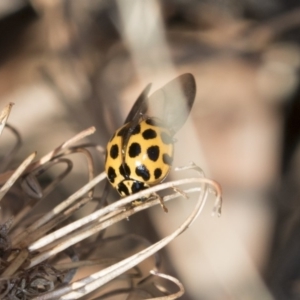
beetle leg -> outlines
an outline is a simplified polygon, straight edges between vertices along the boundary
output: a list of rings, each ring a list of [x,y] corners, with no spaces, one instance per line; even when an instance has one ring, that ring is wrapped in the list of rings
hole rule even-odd
[[[175,192],[179,194],[186,199],[188,199],[189,198],[187,194],[185,193],[180,189],[176,187],[172,187],[172,188]]]
[[[163,198],[164,197],[162,197],[156,193],[153,193],[154,196],[159,199],[160,203],[161,206],[165,213],[168,213],[168,210],[164,203]]]

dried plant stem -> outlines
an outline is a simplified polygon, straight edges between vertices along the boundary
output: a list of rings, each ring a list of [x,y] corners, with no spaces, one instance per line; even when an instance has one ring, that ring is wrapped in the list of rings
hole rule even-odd
[[[114,218],[110,218],[110,219],[100,223],[99,225],[90,224],[84,228],[80,230],[74,234],[71,234],[63,238],[61,242],[56,246],[55,246],[49,250],[47,250],[38,255],[31,259],[31,264],[27,267],[30,268],[46,260],[52,256],[57,254],[71,246],[81,241],[106,228],[119,221],[119,219],[115,220]],[[113,213],[118,215],[121,211],[117,211]],[[129,210],[126,215],[130,216],[130,214]],[[124,218],[126,218],[125,215]]]
[[[98,220],[98,225],[93,223],[81,229],[77,233],[73,234],[68,233],[63,235],[64,237],[60,243],[56,246],[32,258],[31,263],[28,268],[32,267],[56,254],[77,243],[110,226],[119,221],[126,219],[136,212],[147,209],[151,206],[156,205],[160,203],[158,199],[154,199],[127,210],[122,209],[113,211],[109,216],[104,216],[106,217]],[[49,243],[49,237],[53,241],[57,238],[56,231],[43,238],[40,241]],[[35,245],[41,245],[38,241],[29,247],[29,251],[38,250],[36,249],[43,250]],[[181,196],[178,194],[174,194],[172,198],[175,198]],[[201,190],[198,188],[197,193]],[[70,228],[71,224],[66,227]],[[193,189],[193,193],[197,190]],[[171,200],[170,196],[167,200]],[[188,190],[184,192],[189,192]],[[79,221],[73,222],[75,223]]]
[[[191,214],[181,226],[171,234],[160,241],[133,255],[107,268],[75,282],[54,292],[45,294],[42,299],[50,299],[54,297],[62,300],[67,299],[77,299],[88,294],[98,288],[122,274],[150,256],[154,254],[170,242],[189,227],[202,210],[206,201],[208,193],[207,184],[202,182],[201,192],[195,208]],[[156,199],[157,204],[160,202]],[[134,210],[139,208],[138,205]],[[199,178],[197,178],[197,179],[199,183]],[[139,205],[143,207],[143,204]],[[33,298],[37,300],[39,298]]]
[[[171,281],[178,286],[179,290],[178,292],[171,295],[160,297],[150,298],[146,300],[170,300],[177,299],[183,295],[185,291],[183,284],[176,278],[175,278],[172,276],[157,272],[156,270],[151,270],[150,273],[154,275],[168,280]]]
[[[1,275],[1,277],[8,277],[13,275],[25,261],[27,258],[29,254],[28,250],[26,249],[22,249],[19,254],[18,254],[16,258],[14,258],[10,265],[7,267]]]
[[[10,113],[11,109],[14,104],[15,103],[9,103],[9,104],[5,106],[5,108],[1,111],[0,118],[0,135],[1,135],[6,123]]]
[[[115,263],[121,259],[111,258],[113,259],[98,259],[82,260],[74,262],[66,263],[60,263],[53,266],[58,270],[66,270],[74,268],[84,267],[89,266],[93,266],[98,264],[101,265],[109,265],[113,263]]]
[[[130,196],[116,202],[110,205],[96,211],[83,218],[72,223],[42,238],[29,246],[29,251],[34,251],[46,246],[46,245],[54,242],[55,240],[60,238],[69,234],[73,231],[99,219],[110,212],[118,210],[123,209],[125,205],[130,203],[135,200],[139,199],[148,195],[149,193],[158,191],[164,189],[189,183],[202,183],[213,184],[216,189],[217,194],[217,198],[216,202],[215,207],[220,207],[221,191],[219,185],[213,181],[205,178],[188,178],[166,183],[164,183],[141,192]],[[134,211],[135,212],[143,208],[147,208],[160,202],[156,200],[154,201],[149,201],[145,203],[136,207]],[[163,201],[168,201],[172,198],[170,196],[166,196]],[[179,192],[178,195],[182,195]]]
[[[32,161],[35,157],[36,156],[36,152],[34,152],[26,159],[23,162],[13,173],[11,176],[2,187],[0,190],[0,201],[15,182],[22,174],[27,167]]]
[[[97,176],[93,179],[87,184],[73,194],[64,201],[42,217],[27,228],[20,234],[13,239],[13,244],[16,245],[30,234],[31,234],[37,229],[44,224],[62,212],[66,209],[77,200],[86,194],[97,184],[106,178],[106,174],[103,172]]]
[[[7,123],[6,122],[5,128],[10,130],[14,136],[16,140],[16,142],[12,149],[2,157],[1,161],[0,170],[2,172],[7,169],[15,155],[20,148],[22,144],[22,139],[20,134],[14,127]],[[6,180],[2,182],[0,177],[0,182],[1,184],[5,183]]]
[[[31,209],[32,209],[31,205],[27,204],[29,205],[24,206],[22,210],[16,215],[14,217],[13,223],[9,230],[13,236],[14,233],[15,235],[15,230],[17,230],[16,234],[24,229],[17,226],[19,225],[19,224],[22,219],[29,213],[30,213]]]
[[[149,203],[147,202],[124,212],[120,214],[118,211],[115,211],[115,216],[95,226],[82,230],[77,234],[73,236],[68,237],[68,239],[64,241],[55,247],[45,252],[38,255],[31,260],[31,264],[27,267],[29,268],[39,263],[60,252],[74,244],[75,244],[82,240],[111,225],[116,222],[128,217],[134,213],[141,210],[149,207]],[[186,223],[180,227],[180,233],[186,229]],[[153,205],[159,203],[159,200],[152,200],[154,201],[148,201]],[[198,210],[194,210],[198,213],[201,211],[205,201],[201,201],[202,206]],[[188,222],[189,226],[193,220],[191,216]],[[178,194],[173,196],[178,197]],[[189,191],[185,191],[186,194]],[[204,189],[207,190],[206,186]],[[178,231],[175,232],[179,234]],[[199,181],[199,178],[196,179]],[[194,216],[197,217],[197,215]],[[205,198],[206,200],[206,195]]]
[[[19,248],[27,248],[29,244],[30,244],[37,239],[42,237],[43,236],[53,228],[66,219],[67,217],[63,215],[59,215],[59,216],[51,220],[42,226],[37,229],[33,234],[27,236],[26,240],[21,241],[17,246]]]
[[[54,157],[58,155],[61,151],[65,149],[71,145],[88,136],[92,134],[96,131],[95,127],[91,127],[81,132],[65,142],[55,149],[44,156],[39,160],[31,165],[30,165],[26,171],[29,172],[42,165],[48,162]]]
[[[95,132],[95,127],[91,127],[81,132],[74,137],[73,137],[52,151],[47,154],[39,160],[33,163],[28,166],[25,172],[27,174],[31,172],[37,168],[45,164],[54,158],[54,157],[58,157],[61,152],[67,148],[67,147],[83,138],[92,134]],[[11,171],[11,170],[4,173],[0,174],[0,183],[5,182],[11,176],[14,171]],[[96,150],[102,149],[99,145]]]
[[[45,224],[40,227],[34,231],[31,235],[27,236],[26,240],[22,240],[17,246],[21,248],[26,247],[35,241],[39,239],[45,235],[48,232],[55,227],[56,227],[62,222],[71,216],[75,211],[79,209],[92,199],[91,197],[85,197],[80,200],[64,212],[64,213],[59,215],[55,217]],[[15,233],[18,235],[20,231],[19,231]]]

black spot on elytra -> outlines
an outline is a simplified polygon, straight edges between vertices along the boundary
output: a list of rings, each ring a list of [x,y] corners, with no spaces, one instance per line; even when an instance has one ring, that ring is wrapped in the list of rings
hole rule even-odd
[[[173,158],[167,154],[163,154],[163,162],[168,165],[171,165],[173,160]]]
[[[173,143],[173,139],[170,135],[165,132],[162,132],[161,134],[161,138],[163,142],[163,143],[169,145],[167,144],[171,144]]]
[[[133,194],[145,189],[147,189],[147,186],[146,188],[143,182],[135,181],[134,181],[131,188]]]
[[[162,174],[162,170],[160,168],[156,168],[154,172],[155,179],[156,179],[160,178]]]
[[[133,136],[134,135],[140,133],[140,129],[141,130],[139,123],[132,131]]]
[[[112,146],[110,150],[110,157],[114,159],[116,159],[118,157],[119,151],[118,146],[119,145],[116,144],[112,145]]]
[[[136,143],[132,143],[129,148],[129,151],[128,152],[130,157],[133,158],[137,156],[141,153],[141,148],[140,144]]]
[[[150,146],[147,150],[147,152],[149,159],[155,162],[155,160],[156,162],[159,156],[159,147],[157,146]]]
[[[145,130],[142,134],[143,138],[147,140],[156,138],[157,134],[155,130],[151,129],[149,129]]]
[[[120,165],[119,170],[120,173],[124,178],[128,178],[130,175],[131,174],[129,166],[128,166],[125,162],[123,166],[123,164]]]
[[[141,165],[135,168],[137,169],[135,170],[136,174],[137,175],[143,178],[144,181],[148,181],[150,179],[150,175],[149,171],[145,165]]]
[[[162,127],[166,127],[165,125],[160,119],[156,118],[148,118],[146,121],[147,124],[151,126]]]
[[[118,188],[117,189],[120,194],[123,195],[125,194],[126,196],[130,195],[129,191],[125,184],[122,182],[118,184]]]
[[[151,126],[156,126],[156,122],[152,119],[148,118],[150,119],[148,119],[144,122],[147,122],[145,123]]]
[[[114,168],[110,167],[109,168],[107,174],[108,178],[111,183],[114,183],[114,180],[116,177],[117,176]]]

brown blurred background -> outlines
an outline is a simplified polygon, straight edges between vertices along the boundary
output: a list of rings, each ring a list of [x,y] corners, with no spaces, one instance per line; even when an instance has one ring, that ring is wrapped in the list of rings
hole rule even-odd
[[[43,155],[81,130],[93,125],[98,129],[91,140],[104,146],[111,135],[123,122],[132,104],[146,84],[153,82],[152,92],[181,73],[188,72],[194,74],[197,84],[197,98],[190,119],[177,136],[175,166],[181,166],[193,161],[203,168],[207,176],[219,182],[224,190],[224,204],[222,218],[212,218],[209,205],[191,228],[171,244],[164,253],[167,269],[185,283],[186,295],[181,299],[300,299],[300,237],[299,158],[298,143],[300,132],[300,100],[299,77],[300,55],[300,2],[291,0],[240,0],[182,1],[176,0],[154,1],[131,0],[127,1],[81,0],[0,0],[0,96],[2,108],[9,102],[15,103],[9,120],[21,133],[24,142],[15,164],[34,150]],[[144,229],[143,235],[153,237],[152,232],[162,237],[174,230],[193,208],[195,201],[191,199],[168,204],[169,212],[167,216],[159,208],[149,211],[149,223],[140,226]],[[80,164],[62,188],[67,192],[80,187],[82,175]],[[13,138],[6,132],[2,138],[2,154],[9,149]],[[99,171],[103,167],[99,158]],[[142,221],[137,218],[132,223]]]

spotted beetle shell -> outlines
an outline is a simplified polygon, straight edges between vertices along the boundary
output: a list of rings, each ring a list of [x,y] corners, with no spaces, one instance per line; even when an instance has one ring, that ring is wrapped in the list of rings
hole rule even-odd
[[[105,165],[105,170],[109,181],[116,190],[123,196],[130,195],[147,188],[160,182],[166,177],[169,172],[173,158],[173,136],[182,126],[185,122],[192,108],[196,93],[196,84],[194,75],[187,73],[181,75],[167,83],[165,86],[148,96],[150,90],[151,84],[147,85],[135,102],[130,111],[125,121],[125,125],[116,131],[107,146]]]
[[[160,182],[166,177],[170,170],[173,158],[173,139],[170,131],[154,118],[148,118],[139,123],[133,128],[128,140],[126,148],[124,150],[123,143],[124,134],[131,123],[126,124],[116,131],[107,146],[105,169],[109,180],[113,187],[117,189],[121,196],[126,196],[147,188]]]

